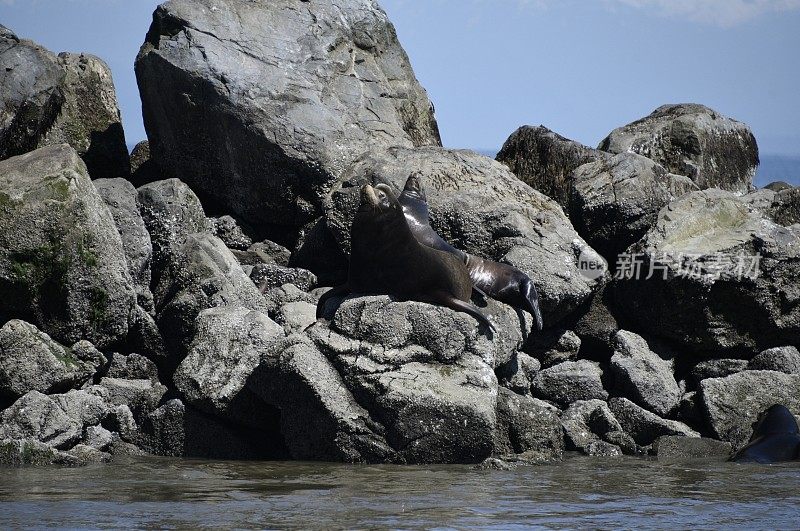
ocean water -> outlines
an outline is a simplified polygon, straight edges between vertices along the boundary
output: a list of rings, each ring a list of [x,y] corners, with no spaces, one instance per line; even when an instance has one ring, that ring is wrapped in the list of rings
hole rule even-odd
[[[742,529],[796,529],[800,524],[800,465],[751,465],[702,461],[666,462],[632,458],[591,458],[571,455],[561,464],[521,466],[512,470],[479,470],[467,465],[434,466],[346,465],[321,463],[204,461],[160,458],[131,458],[111,464],[70,469],[48,468],[3,469],[0,484],[0,528],[291,528],[365,529],[370,528],[547,529],[579,528]]]

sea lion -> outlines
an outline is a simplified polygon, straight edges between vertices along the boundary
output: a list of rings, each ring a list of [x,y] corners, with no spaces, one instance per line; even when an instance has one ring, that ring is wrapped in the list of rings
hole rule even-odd
[[[398,197],[410,229],[419,242],[429,247],[450,253],[458,257],[466,266],[471,279],[477,290],[494,299],[529,313],[534,317],[536,329],[542,331],[543,321],[539,305],[538,293],[531,279],[519,269],[510,265],[496,262],[471,255],[454,247],[443,239],[430,225],[427,199],[418,174],[412,173],[408,178],[402,192]]]
[[[800,459],[800,431],[795,417],[785,406],[776,404],[769,408],[760,415],[758,423],[748,444],[736,453],[730,460],[738,462],[750,462],[769,463],[785,461],[792,461]]]
[[[412,300],[440,305],[471,315],[494,333],[494,326],[470,301],[472,283],[465,265],[454,255],[423,245],[416,240],[407,223],[401,206],[388,185],[380,184],[374,187],[366,183],[361,189],[360,205],[351,227],[351,255],[347,282],[326,292],[319,300],[316,313],[318,318],[324,314],[325,303],[330,297],[352,293],[393,295],[402,300]]]

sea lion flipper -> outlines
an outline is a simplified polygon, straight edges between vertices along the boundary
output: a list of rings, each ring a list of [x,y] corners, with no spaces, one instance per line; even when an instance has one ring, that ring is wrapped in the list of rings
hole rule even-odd
[[[526,278],[522,283],[521,288],[527,311],[532,314],[535,320],[537,330],[540,331],[543,329],[543,320],[539,304],[539,300],[538,293],[533,283],[530,278]]]
[[[492,335],[495,333],[496,329],[486,316],[475,306],[471,303],[460,300],[448,293],[441,291],[435,291],[420,297],[414,297],[415,300],[441,305],[460,312],[466,313],[473,317],[488,328]]]
[[[329,299],[335,296],[345,295],[350,293],[350,288],[348,284],[344,284],[339,286],[334,287],[323,294],[320,298],[317,304],[316,311],[316,318],[318,319],[324,316],[325,305],[328,300]]]

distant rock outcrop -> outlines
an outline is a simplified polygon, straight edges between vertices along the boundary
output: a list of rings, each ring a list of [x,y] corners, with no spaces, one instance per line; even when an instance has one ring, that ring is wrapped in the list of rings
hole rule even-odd
[[[34,42],[19,38],[6,28],[0,26],[0,70],[4,71],[0,79],[0,159],[20,155],[41,147],[67,143],[75,149],[84,161],[92,178],[127,177],[130,173],[130,163],[110,69],[102,60],[92,55],[64,53],[57,56]]]
[[[613,153],[634,152],[649,158],[665,167],[669,172],[690,177],[700,189],[718,188],[742,194],[749,192],[759,161],[757,143],[749,127],[741,122],[728,118],[705,106],[697,104],[676,104],[660,106],[648,116],[612,131],[599,145],[599,149]]]

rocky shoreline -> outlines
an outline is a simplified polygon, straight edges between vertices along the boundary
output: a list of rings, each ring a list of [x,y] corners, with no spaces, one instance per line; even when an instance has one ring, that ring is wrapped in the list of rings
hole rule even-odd
[[[627,455],[725,459],[748,442],[758,414],[777,402],[800,414],[800,189],[776,183],[758,191],[751,184],[758,162],[757,144],[748,126],[697,104],[665,105],[639,121],[614,130],[593,150],[541,127],[523,126],[509,137],[496,159],[442,147],[433,110],[386,15],[374,0],[307,1],[173,0],[159,6],[135,64],[148,139],[128,155],[110,72],[101,59],[83,54],[54,54],[0,26],[0,65],[3,105],[0,129],[0,464],[83,464],[131,454],[240,459],[285,459],[405,463],[480,463],[489,467],[560,460],[566,450],[607,457]],[[340,301],[336,314],[317,321],[314,308],[321,294],[346,276],[351,224],[361,182],[388,182],[400,188],[412,171],[423,176],[435,231],[471,255],[511,264],[530,276],[539,292],[546,330],[532,334],[530,316],[488,299],[482,309],[498,331],[491,339],[479,332],[472,317],[442,307],[379,296],[352,296]]]

